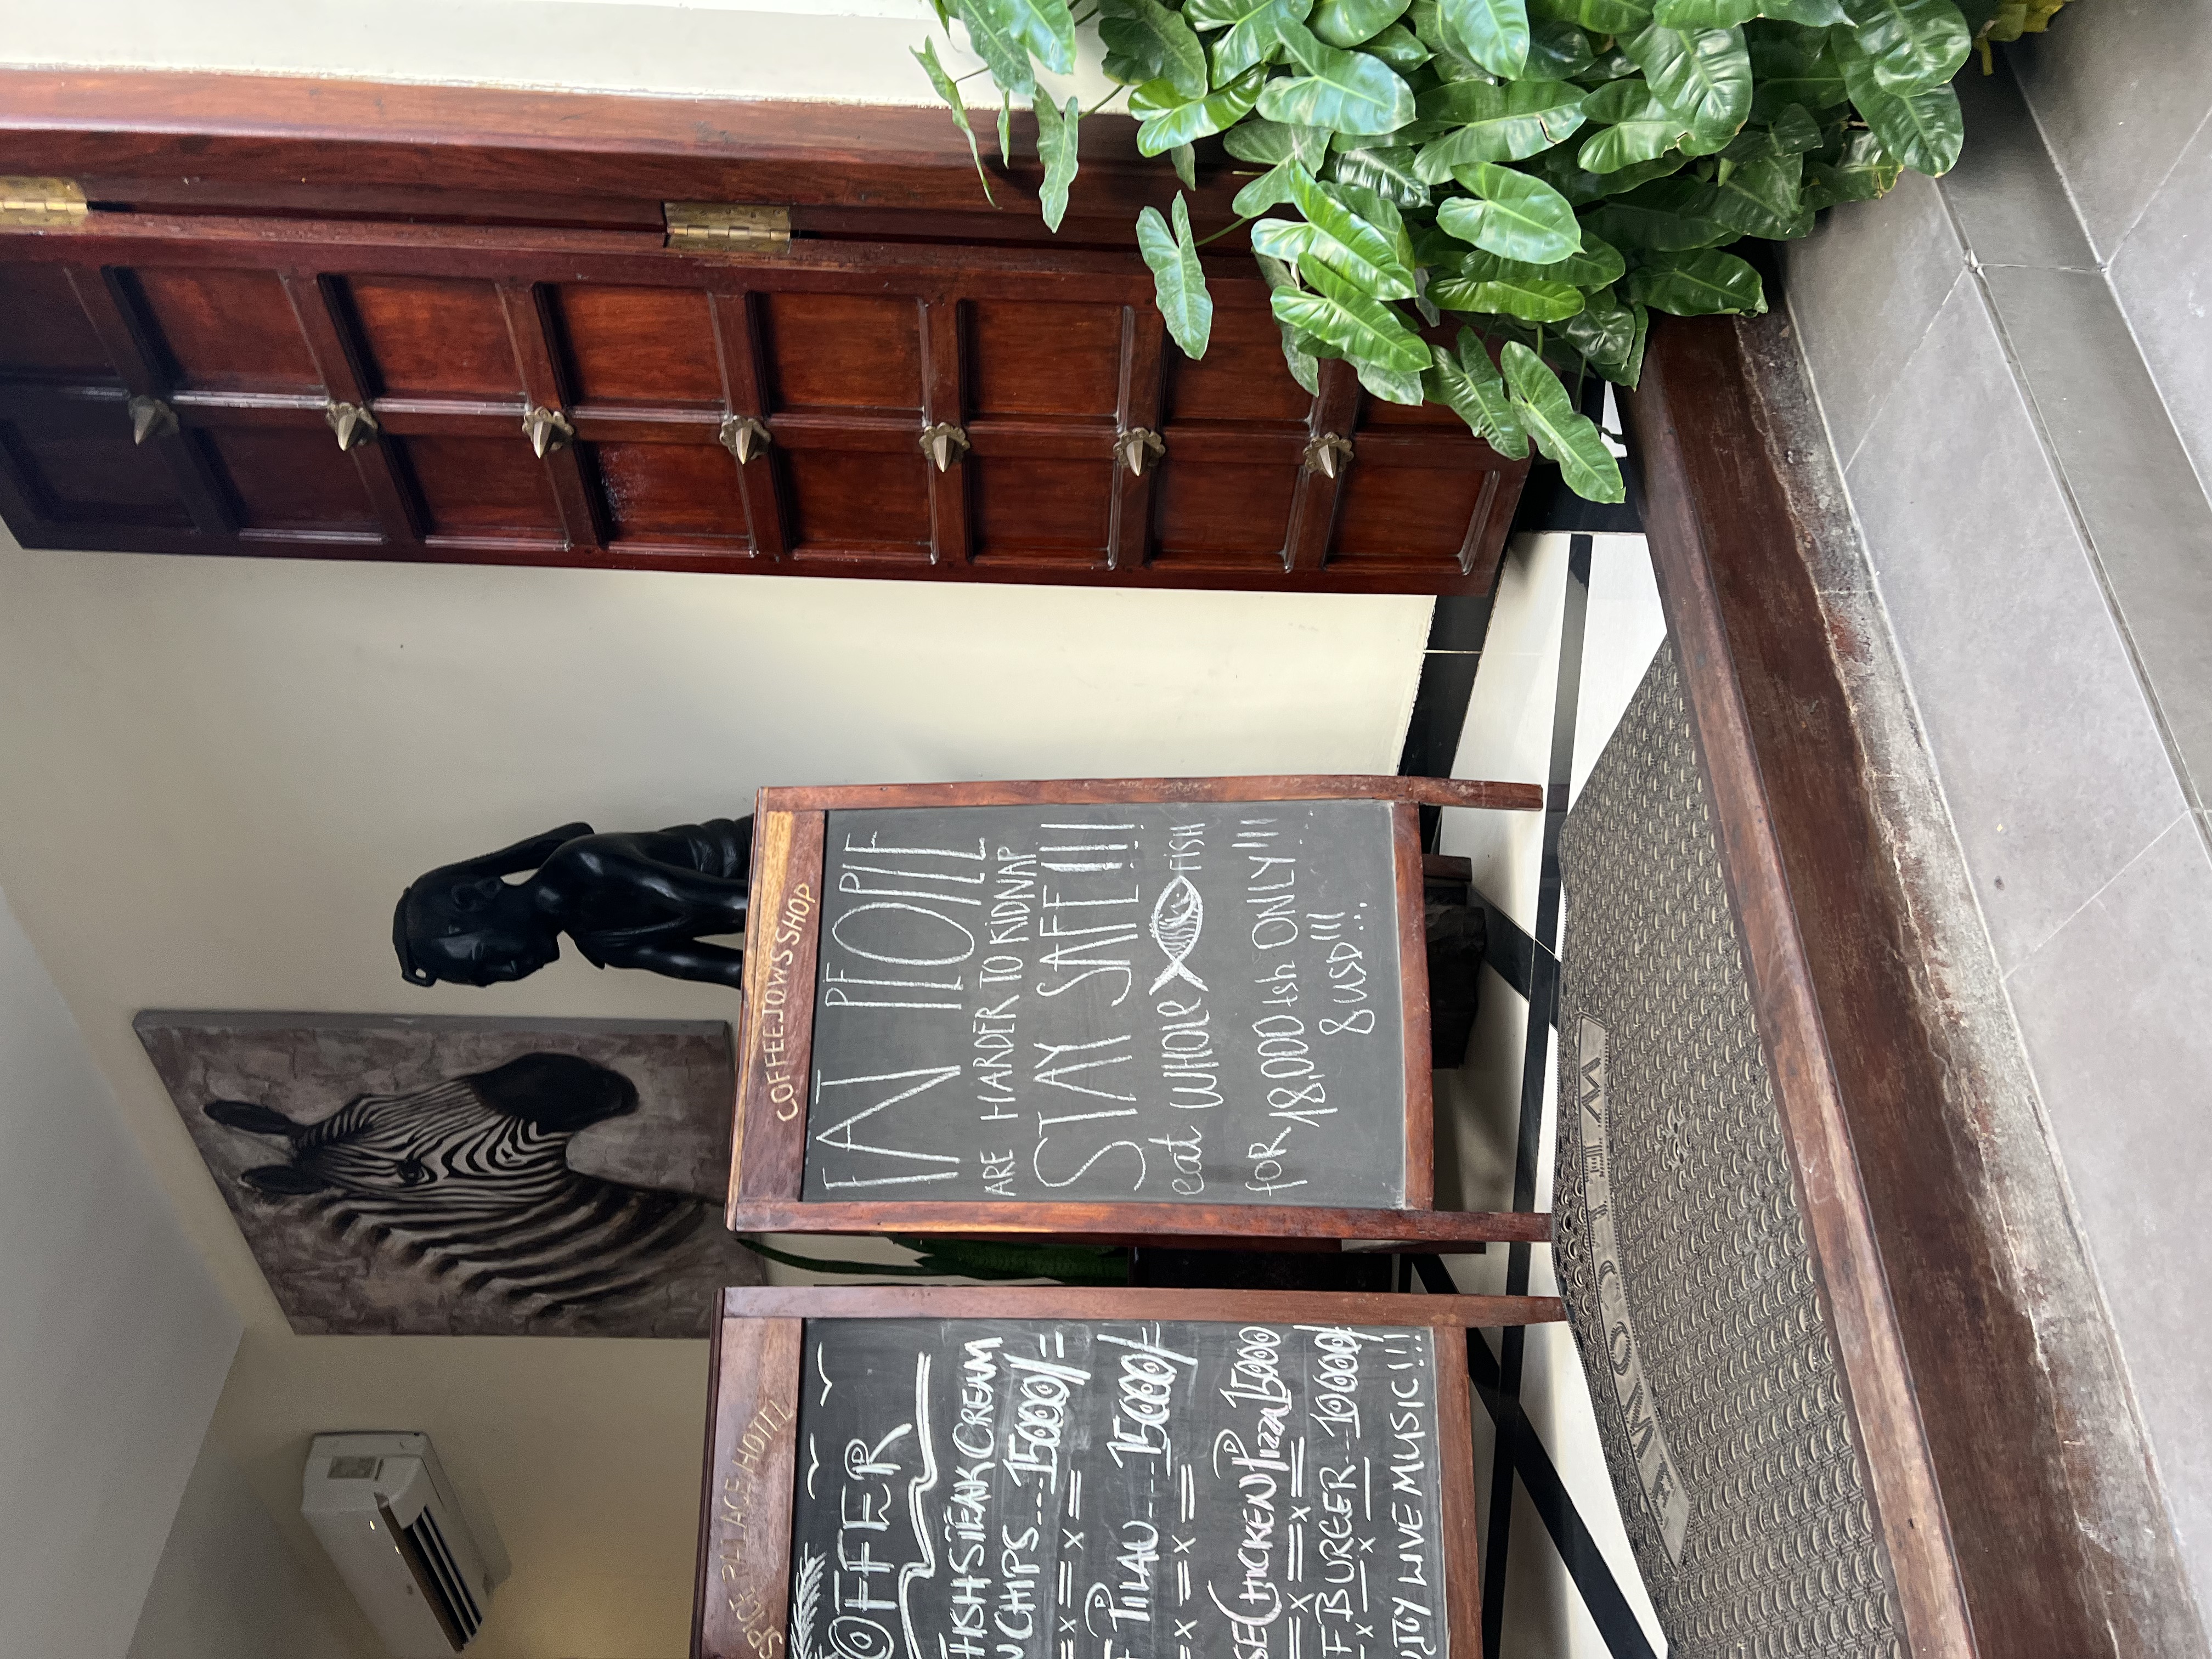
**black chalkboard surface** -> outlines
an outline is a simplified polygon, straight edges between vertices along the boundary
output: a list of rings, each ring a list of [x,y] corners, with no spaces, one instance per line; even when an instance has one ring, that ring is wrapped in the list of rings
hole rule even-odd
[[[1033,1236],[1221,1244],[1257,1239],[1449,1245],[1547,1239],[1542,1215],[1437,1211],[1427,926],[1419,807],[1537,811],[1543,794],[1534,785],[1427,778],[1267,776],[795,787],[758,793],[727,1225],[738,1231]]]
[[[1152,1288],[765,1285],[726,1289],[713,1359],[692,1652],[702,1659],[1482,1659],[1468,1329],[1560,1320],[1557,1298]]]
[[[1406,1193],[1406,1080],[1395,827],[1390,802],[1349,800],[967,806],[829,812],[825,832],[803,1194],[805,1199],[1056,1200],[1399,1206]]]
[[[1437,1659],[1447,1649],[1435,1333],[1424,1327],[1101,1320],[835,1319],[806,1322],[799,1377],[788,1641],[793,1659]]]

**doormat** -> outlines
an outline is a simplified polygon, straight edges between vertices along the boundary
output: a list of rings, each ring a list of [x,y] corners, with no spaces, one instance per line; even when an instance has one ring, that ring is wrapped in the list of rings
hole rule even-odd
[[[1843,1659],[1897,1659],[1904,1643],[1886,1554],[1876,1539],[1755,1018],[1672,642],[1663,646],[1566,820],[1559,845],[1565,917],[1559,1021],[1560,1095],[1555,1203],[1556,1261],[1627,1533],[1675,1659],[1730,1659],[1766,1652]]]

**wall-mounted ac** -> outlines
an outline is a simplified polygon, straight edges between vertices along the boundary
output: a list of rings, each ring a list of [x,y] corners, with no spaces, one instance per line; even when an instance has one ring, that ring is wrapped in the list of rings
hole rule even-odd
[[[482,1627],[492,1587],[483,1554],[465,1521],[427,1435],[404,1433],[337,1433],[316,1436],[312,1443],[303,1479],[302,1511],[394,1659],[444,1659],[462,1650]]]

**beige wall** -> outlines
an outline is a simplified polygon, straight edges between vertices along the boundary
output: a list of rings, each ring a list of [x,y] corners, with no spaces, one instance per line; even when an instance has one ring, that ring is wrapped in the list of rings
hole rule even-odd
[[[630,0],[68,0],[65,4],[1,8],[0,64],[196,69],[394,80],[635,91],[684,95],[929,104],[936,96],[910,52],[934,27],[927,0],[756,0],[748,5],[636,3]],[[1089,107],[1108,91],[1088,30],[1077,76],[1054,82],[1061,97],[1074,90]],[[939,52],[956,75],[981,64],[963,50],[948,52],[940,35]],[[980,79],[967,88],[979,106],[997,101]]]
[[[58,983],[164,1190],[248,1328],[213,1429],[339,1616],[352,1616],[296,1516],[304,1438],[323,1428],[429,1431],[471,1506],[494,1517],[515,1565],[486,1634],[486,1659],[670,1659],[685,1644],[706,1350],[691,1343],[291,1336],[129,1025],[144,1007],[733,1018],[729,993],[565,961],[520,986],[419,991],[401,981],[388,945],[392,902],[421,870],[575,817],[619,828],[744,810],[763,783],[1053,775],[1395,770],[1431,610],[1426,599],[1188,594],[30,552],[0,544],[0,879]]]
[[[64,1002],[0,894],[0,1654],[63,1659],[122,1659],[239,1335],[240,1322],[202,1265],[145,1164]],[[0,724],[13,724],[21,711],[0,697]]]
[[[166,1548],[139,1616],[125,1659],[356,1659],[316,1587],[226,1448],[211,1435],[191,1471]]]

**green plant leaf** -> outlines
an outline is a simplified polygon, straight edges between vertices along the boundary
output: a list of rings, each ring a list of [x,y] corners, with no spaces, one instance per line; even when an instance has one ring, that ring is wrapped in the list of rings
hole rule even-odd
[[[1737,256],[1711,248],[1690,252],[1651,254],[1628,278],[1630,297],[1656,310],[1686,316],[1730,313],[1759,315],[1767,309],[1758,271]]]
[[[1337,182],[1375,191],[1403,208],[1424,207],[1430,204],[1431,193],[1414,172],[1415,153],[1410,147],[1382,147],[1346,150],[1334,155],[1331,173]]]
[[[1437,274],[1455,274],[1470,253],[1467,245],[1441,231],[1434,223],[1416,222],[1409,229],[1417,263],[1434,269]]]
[[[1318,358],[1305,344],[1305,337],[1297,328],[1278,321],[1285,360],[1294,379],[1310,395],[1319,395]],[[1288,266],[1279,260],[1262,254],[1256,257],[1271,292],[1277,289],[1297,290],[1297,284]]]
[[[1571,398],[1554,373],[1534,351],[1515,341],[1503,348],[1503,371],[1521,421],[1540,453],[1561,466],[1563,480],[1578,495],[1592,501],[1618,502],[1625,499],[1625,485],[1618,465],[1593,422],[1575,411]]]
[[[1213,307],[1192,234],[1185,197],[1179,191],[1173,205],[1173,230],[1155,207],[1143,209],[1136,224],[1139,251],[1154,275],[1157,306],[1173,339],[1188,357],[1202,359],[1209,341]]]
[[[1291,203],[1290,179],[1296,165],[1287,161],[1278,164],[1242,185],[1231,202],[1232,211],[1241,219],[1252,219],[1266,213],[1272,207]]]
[[[1801,205],[1802,156],[1795,153],[1786,155],[1771,155],[1736,165],[1717,184],[1711,214],[1745,234],[1776,240],[1795,240],[1810,233],[1814,216]]]
[[[1525,0],[1440,0],[1441,21],[1449,44],[1455,44],[1465,55],[1485,70],[1510,81],[1520,78],[1526,71],[1531,31]]]
[[[1311,283],[1311,291],[1279,288],[1271,294],[1271,307],[1278,320],[1340,350],[1356,363],[1371,363],[1386,369],[1417,374],[1430,364],[1431,351],[1392,307],[1363,293],[1325,267],[1300,271]]]
[[[1538,323],[1558,322],[1577,313],[1586,301],[1583,292],[1570,282],[1526,274],[1534,269],[1508,261],[1488,266],[1480,263],[1489,256],[1478,255],[1466,262],[1465,273],[1430,283],[1425,296],[1442,309],[1465,313],[1508,315]]]
[[[1407,324],[1395,307],[1362,292],[1325,265],[1316,265],[1310,270],[1300,269],[1312,292],[1279,288],[1268,296],[1277,319],[1357,362],[1372,362],[1379,367],[1413,374],[1429,367],[1429,347]]]
[[[1141,123],[1153,118],[1188,101],[1170,80],[1160,78],[1141,83],[1132,88],[1125,103],[1127,112]]]
[[[1328,158],[1331,133],[1324,127],[1288,125],[1261,118],[1249,118],[1224,134],[1224,147],[1231,156],[1258,165],[1273,166],[1294,159],[1310,170],[1318,170]]]
[[[1565,81],[1589,69],[1594,58],[1587,33],[1577,26],[1553,20],[1531,20],[1528,53],[1525,75],[1527,78],[1547,78]]]
[[[1425,373],[1382,368],[1378,365],[1355,362],[1354,367],[1360,383],[1371,395],[1387,401],[1404,405],[1419,406],[1427,401],[1424,385]]]
[[[1614,82],[1588,94],[1583,112],[1592,122],[1607,124],[1592,131],[1581,146],[1576,159],[1583,170],[1599,174],[1613,173],[1629,166],[1656,160],[1674,149],[1689,131],[1689,122],[1669,108],[1639,80]]]
[[[1818,122],[1803,106],[1791,104],[1784,106],[1774,115],[1765,136],[1773,152],[1779,155],[1805,155],[1820,149],[1823,143],[1823,133]]]
[[[1581,234],[1581,250],[1562,261],[1540,268],[1545,274],[1571,283],[1585,291],[1604,288],[1618,281],[1625,272],[1626,261],[1620,251],[1585,228]]]
[[[1320,263],[1377,300],[1410,298],[1416,289],[1410,268],[1411,246],[1392,207],[1388,228],[1372,222],[1302,169],[1293,169],[1287,182],[1292,198],[1313,234],[1301,251],[1287,252],[1271,246],[1262,251],[1298,262],[1302,270],[1307,263]],[[1263,227],[1281,222],[1264,220],[1253,228],[1254,246],[1260,249]]]
[[[1331,195],[1371,225],[1388,240],[1401,264],[1411,270],[1416,261],[1411,234],[1398,204],[1385,194],[1356,184],[1337,182],[1323,186]]]
[[[1454,175],[1477,199],[1451,198],[1438,207],[1437,222],[1447,233],[1502,257],[1541,265],[1556,264],[1580,249],[1580,228],[1571,205],[1553,187],[1528,173],[1488,162],[1455,169]]]
[[[1623,40],[1623,49],[1642,68],[1654,94],[1690,123],[1692,131],[1713,148],[1730,137],[1749,116],[1754,88],[1743,31],[1739,28],[1676,30],[1655,24]]]
[[[1040,191],[1041,215],[1048,229],[1056,233],[1065,216],[1071,185],[1079,170],[1079,126],[1080,116],[1079,100],[1071,94],[1063,111],[1055,108],[1048,97],[1037,99],[1033,106],[1038,129],[1038,154],[1046,173]]]
[[[1415,108],[1412,90],[1387,64],[1370,55],[1328,47],[1301,23],[1285,22],[1282,29],[1285,48],[1304,75],[1273,77],[1265,83],[1259,103],[1260,114],[1271,120],[1293,125],[1322,126],[1342,133],[1389,134],[1414,118]]]
[[[997,126],[1002,165],[1010,169],[1012,166],[1012,121],[1011,93],[1002,94],[1002,101],[997,121]]]
[[[1190,145],[1195,138],[1224,131],[1243,119],[1255,106],[1266,70],[1257,65],[1225,88],[1199,99],[1182,103],[1145,121],[1138,133],[1138,147],[1141,155],[1156,155]]]
[[[1186,143],[1176,146],[1168,152],[1175,172],[1180,182],[1186,190],[1195,192],[1197,186],[1194,145]]]
[[[911,53],[925,70],[940,98],[949,106],[961,131],[967,139],[988,203],[995,206],[988,177],[982,162],[976,137],[956,85],[937,58],[933,40],[928,40],[922,50]]]
[[[1451,177],[1455,168],[1476,163],[1516,161],[1533,156],[1570,136],[1583,124],[1583,92],[1568,82],[1529,80],[1494,85],[1480,82],[1454,82],[1424,92],[1416,106],[1423,118],[1455,122],[1456,129],[1420,148],[1416,161],[1416,176],[1424,183],[1437,185]]]
[[[1305,259],[1320,232],[1308,222],[1266,216],[1255,221],[1249,228],[1249,240],[1256,257],[1273,259],[1294,269]]]
[[[1739,25],[1762,14],[1762,0],[1656,0],[1651,20],[1657,25],[1675,29],[1727,28]]]
[[[1640,375],[1643,345],[1648,325],[1648,310],[1638,302],[1621,303],[1609,288],[1602,288],[1589,296],[1583,312],[1558,324],[1557,333],[1579,353],[1591,370],[1613,383],[1633,387]]]
[[[1815,209],[1844,202],[1875,199],[1893,188],[1904,168],[1887,154],[1877,135],[1869,130],[1857,130],[1848,134],[1836,161],[1808,161],[1803,200],[1808,208]]]
[[[1571,141],[1526,161],[1524,169],[1550,183],[1577,207],[1632,191],[1646,182],[1677,172],[1687,165],[1689,159],[1676,149],[1651,161],[1632,164],[1610,173],[1601,174],[1583,169],[1577,163],[1577,145]]]
[[[1461,252],[1437,262],[1451,276],[1480,280],[1534,280],[1565,283],[1581,290],[1594,290],[1607,287],[1620,279],[1626,268],[1624,255],[1585,230],[1583,249],[1565,260],[1546,265],[1515,260],[1484,252]]]
[[[1771,19],[1794,23],[1809,28],[1822,28],[1847,22],[1847,15],[1839,0],[1763,0],[1759,15]]]
[[[1875,81],[1887,92],[1901,96],[1948,82],[1963,64],[1972,45],[1966,22],[1952,0],[1844,0],[1844,9],[1856,27],[1856,46],[1871,62]]]
[[[1581,215],[1584,228],[1620,247],[1658,252],[1692,251],[1735,240],[1740,233],[1715,216],[1711,211],[1716,193],[1711,185],[1694,178],[1668,177],[1652,181],[1623,196],[1607,199]]]
[[[1832,31],[1830,40],[1854,105],[1889,155],[1907,167],[1929,176],[1940,176],[1955,165],[1963,145],[1963,121],[1956,94],[1948,83],[1904,94],[1892,94],[1877,81],[1872,64],[1847,30]]]
[[[1462,327],[1457,336],[1457,356],[1441,349],[1435,350],[1433,367],[1423,375],[1424,386],[1431,399],[1455,410],[1477,436],[1486,440],[1498,453],[1515,460],[1527,458],[1528,438],[1500,372],[1472,329]]]
[[[1639,76],[1641,72],[1616,43],[1595,54],[1589,65],[1572,77],[1577,84],[1590,89],[1617,80]]]
[[[1384,62],[1403,76],[1431,60],[1435,54],[1403,23],[1394,23],[1365,43],[1363,50]]]
[[[979,14],[988,18],[991,28],[1020,45],[1055,74],[1072,74],[1075,66],[1075,32],[1067,0],[960,0],[963,16],[972,22]]]
[[[1412,0],[1319,0],[1305,21],[1314,34],[1328,45],[1343,49],[1360,46],[1403,15]]]
[[[1035,90],[1036,82],[1030,54],[1024,44],[1003,30],[997,15],[969,0],[951,0],[951,9],[966,27],[970,46],[985,62],[994,81],[1004,90],[1028,94]]]
[[[1212,43],[1212,72],[1216,84],[1232,79],[1255,65],[1268,62],[1281,46],[1280,26],[1284,21],[1303,21],[1311,10],[1314,0],[1192,0],[1182,13],[1185,21],[1199,30],[1222,30]]]
[[[1528,18],[1550,18],[1554,22],[1572,22],[1596,35],[1630,35],[1652,21],[1652,0],[1528,0]]]
[[[1573,22],[1600,35],[1621,36],[1638,31],[1650,24],[1653,9],[1648,0],[1530,0],[1531,18],[1540,15],[1556,21]]]
[[[1839,66],[1828,51],[1824,36],[1805,37],[1793,31],[1787,39],[1755,34],[1747,42],[1755,83],[1752,119],[1771,123],[1784,106],[1794,104],[1815,112],[1844,103],[1849,96]]]
[[[1165,78],[1185,100],[1201,98],[1209,88],[1206,52],[1183,17],[1154,0],[1099,0],[1098,32],[1107,51],[1105,70],[1111,78],[1133,85]]]

